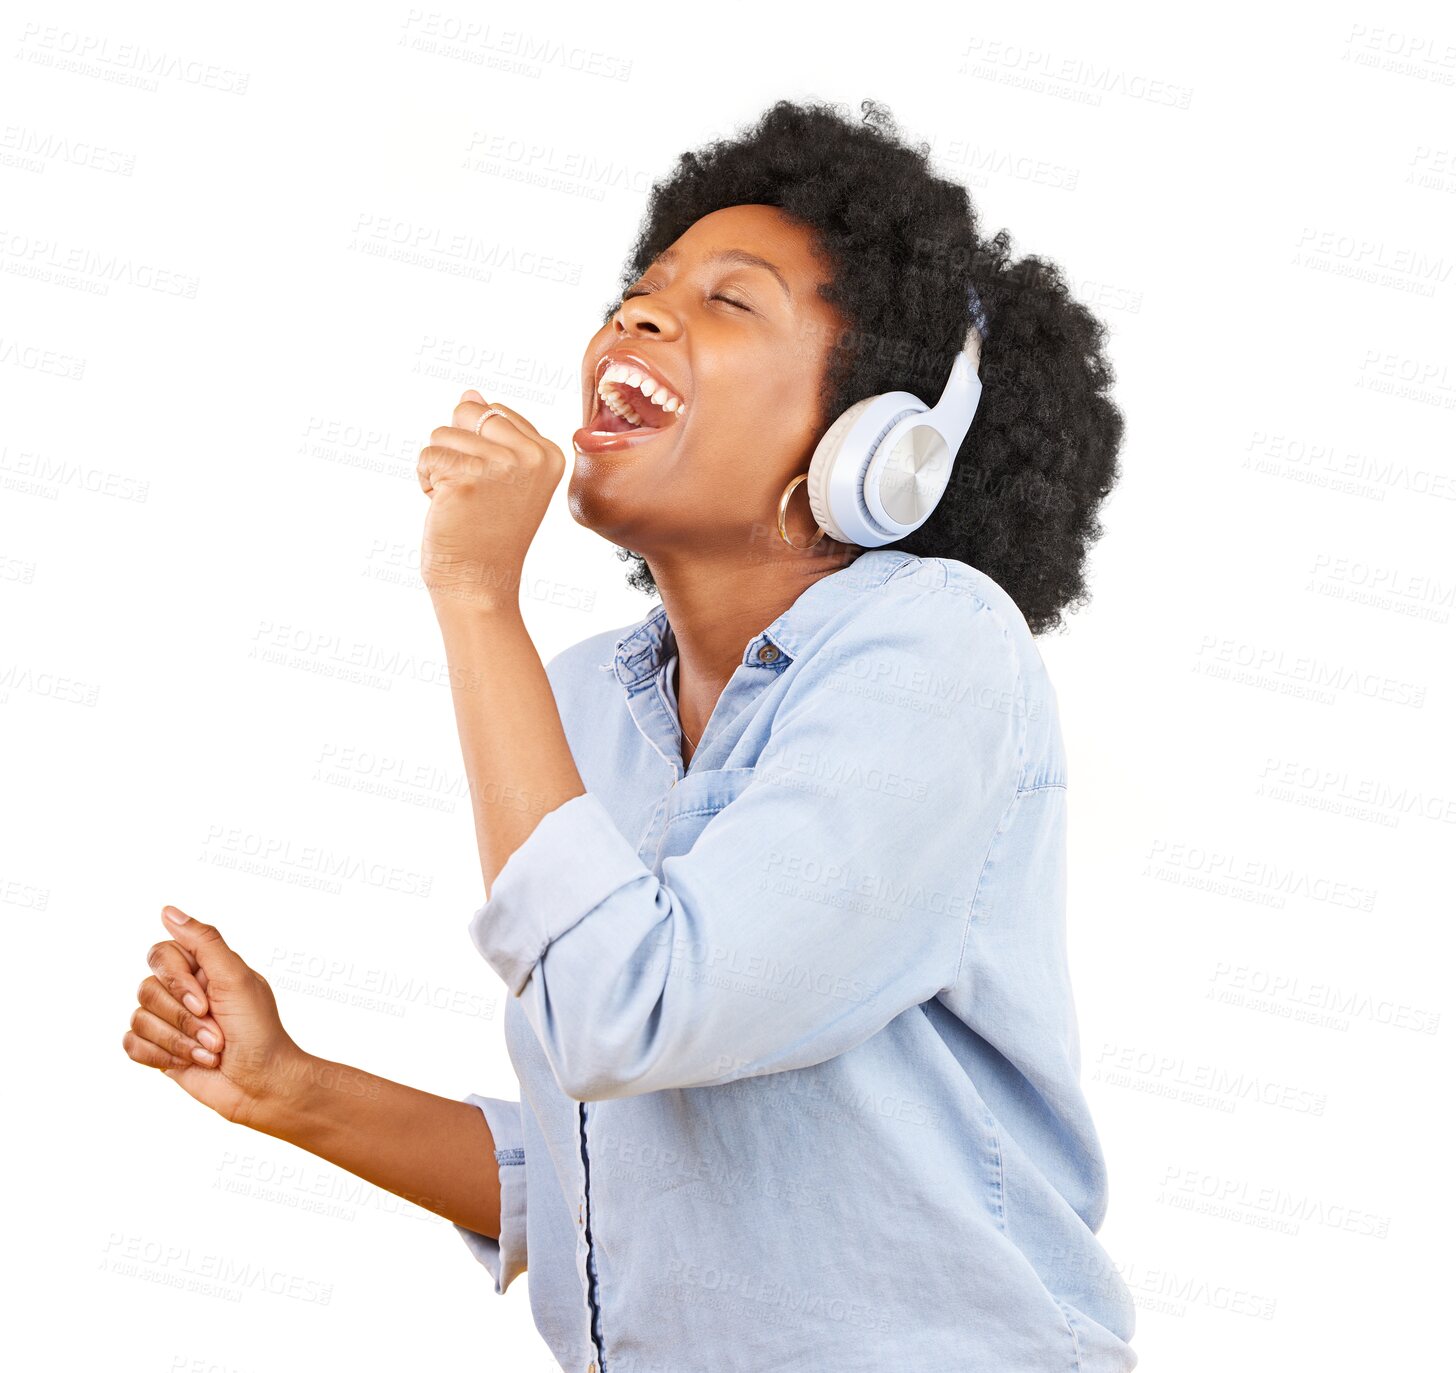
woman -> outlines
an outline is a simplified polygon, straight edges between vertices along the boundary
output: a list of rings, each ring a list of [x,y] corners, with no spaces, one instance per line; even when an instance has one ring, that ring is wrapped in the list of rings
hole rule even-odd
[[[530,1260],[532,1313],[562,1368],[597,1373],[715,1370],[1125,1370],[1134,1367],[1130,1295],[1095,1236],[1108,1202],[1105,1165],[1078,1078],[1079,1047],[1064,937],[1066,767],[1053,690],[1033,638],[1085,596],[1081,569],[1122,438],[1100,323],[1074,301],[1053,266],[1010,259],[1005,233],[983,242],[964,188],[939,178],[871,101],[857,123],[828,106],[778,103],[741,136],[686,156],[653,194],[623,284],[583,357],[583,416],[568,493],[572,516],[632,558],[631,583],[661,598],[641,622],[590,636],[542,665],[517,607],[522,564],[566,461],[524,416],[468,391],[419,459],[429,499],[422,563],[447,650],[488,900],[469,921],[470,938],[507,984],[505,1032],[522,1099],[444,1099],[303,1052],[282,1029],[268,985],[209,927],[166,909],[173,938],[154,947],[125,1049],[231,1120],[287,1140],[449,1218],[502,1292]],[[966,331],[966,300],[977,301],[983,396],[943,497],[919,529],[885,546],[861,547],[826,534],[799,485],[827,425],[857,399],[896,389],[938,397]]]

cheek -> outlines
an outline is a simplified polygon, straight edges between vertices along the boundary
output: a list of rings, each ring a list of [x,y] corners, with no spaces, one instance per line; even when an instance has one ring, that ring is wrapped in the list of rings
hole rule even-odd
[[[786,460],[799,457],[807,444],[817,438],[816,424],[819,406],[817,393],[818,379],[802,366],[787,362],[761,383],[761,412],[767,422],[765,426],[766,451],[779,459],[772,465],[776,472]]]
[[[703,380],[703,392],[711,394],[715,420],[727,420],[736,429],[753,425],[775,435],[798,434],[817,409],[817,380],[806,360],[798,356],[786,344],[781,348],[757,350],[751,359],[740,359]]]

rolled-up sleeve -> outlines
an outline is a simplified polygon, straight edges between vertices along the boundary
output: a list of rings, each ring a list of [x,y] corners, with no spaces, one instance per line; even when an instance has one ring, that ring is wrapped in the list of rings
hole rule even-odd
[[[660,878],[642,860],[590,789],[552,809],[509,857],[469,926],[472,941],[519,1000],[563,1092],[580,1101],[700,1085],[817,1064],[857,1046],[904,1011],[956,983],[978,886],[995,835],[1016,793],[1025,733],[1018,657],[1001,618],[974,596],[941,589],[900,592],[885,610],[850,618],[804,659],[777,710],[771,735],[747,784],[710,818],[687,852],[663,860]]]
[[[526,1220],[527,1197],[525,1156],[519,1103],[475,1094],[462,1098],[478,1107],[484,1115],[495,1145],[495,1158],[499,1169],[501,1198],[501,1230],[498,1239],[483,1235],[456,1223],[454,1227],[471,1251],[492,1276],[496,1292],[503,1294],[513,1279],[527,1269]]]

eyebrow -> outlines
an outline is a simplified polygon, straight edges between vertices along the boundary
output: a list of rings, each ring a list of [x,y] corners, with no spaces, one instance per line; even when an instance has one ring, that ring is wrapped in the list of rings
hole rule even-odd
[[[775,264],[742,248],[732,248],[718,251],[706,259],[709,263],[728,263],[765,269],[774,275],[787,297],[792,301],[792,292],[783,274]],[[668,248],[658,255],[656,262],[664,264],[669,263],[678,256],[676,248]]]

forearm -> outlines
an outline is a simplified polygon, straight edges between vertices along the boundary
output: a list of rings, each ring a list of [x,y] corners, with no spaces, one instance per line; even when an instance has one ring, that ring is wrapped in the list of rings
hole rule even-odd
[[[288,1080],[272,1100],[258,1104],[241,1122],[263,1133],[290,1142],[388,1191],[481,1234],[494,1238],[499,1236],[501,1203],[499,1171],[494,1154],[495,1144],[482,1112],[469,1102],[442,1097],[377,1076],[357,1068],[309,1055],[288,1074]]]
[[[487,896],[510,855],[527,839],[542,816],[586,790],[571,753],[544,665],[516,605],[487,606],[441,598],[434,603],[445,645],[459,736],[470,790],[482,873]]]

